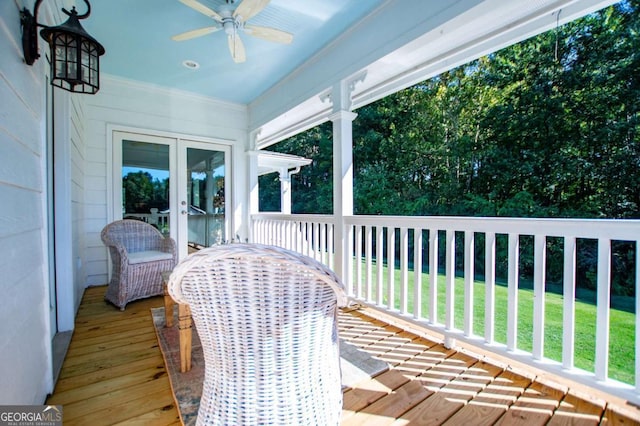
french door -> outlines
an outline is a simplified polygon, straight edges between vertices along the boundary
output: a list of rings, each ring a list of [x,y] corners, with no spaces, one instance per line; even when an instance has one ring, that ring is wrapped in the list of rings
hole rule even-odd
[[[221,243],[230,238],[230,215],[226,207],[230,205],[230,178],[231,150],[229,145],[161,136],[115,131],[113,135],[114,172],[113,181],[113,219],[127,218],[146,221],[176,240],[180,259],[197,249]]]

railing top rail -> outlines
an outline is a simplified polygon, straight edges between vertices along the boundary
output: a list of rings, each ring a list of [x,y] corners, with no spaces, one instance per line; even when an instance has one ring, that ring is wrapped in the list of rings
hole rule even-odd
[[[263,213],[255,214],[251,216],[253,220],[261,220],[284,221],[297,221],[310,222],[321,223],[336,224],[336,217],[332,215],[310,214],[294,214],[288,215],[282,214],[275,212],[277,213]]]
[[[433,216],[426,217],[400,216],[352,216],[345,218],[345,223],[351,225],[388,226],[421,229],[428,229],[499,233],[525,235],[540,235],[564,237],[566,236],[580,238],[608,238],[616,240],[627,240],[631,241],[640,240],[640,220],[590,219],[565,219],[531,218],[481,217],[455,217]]]
[[[345,224],[352,225],[396,227],[402,227],[418,229],[429,229],[480,232],[491,232],[501,234],[538,235],[584,238],[609,238],[615,240],[622,240],[635,241],[640,240],[640,220],[632,219],[575,219],[484,217],[424,216],[383,216],[355,215],[345,217]],[[302,221],[324,223],[336,223],[336,217],[329,215],[320,215],[300,214],[284,215],[277,213],[260,213],[251,217],[256,220],[295,221]]]

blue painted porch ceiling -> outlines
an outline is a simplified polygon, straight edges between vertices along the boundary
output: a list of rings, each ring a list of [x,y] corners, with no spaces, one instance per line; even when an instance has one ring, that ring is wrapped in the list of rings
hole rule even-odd
[[[249,20],[251,24],[277,28],[291,33],[295,36],[291,45],[283,45],[259,39],[244,33],[240,34],[246,48],[246,63],[234,63],[228,50],[226,33],[219,31],[194,39],[178,42],[171,40],[171,36],[191,30],[214,25],[214,21],[175,0],[92,0],[92,14],[83,24],[88,32],[104,45],[106,53],[101,60],[102,72],[116,76],[182,90],[236,103],[247,104],[287,75],[359,20],[377,8],[384,0],[274,0],[259,14]],[[200,0],[201,3],[217,11],[226,6],[225,0]],[[200,68],[195,70],[188,69],[182,64],[186,59],[200,63]]]

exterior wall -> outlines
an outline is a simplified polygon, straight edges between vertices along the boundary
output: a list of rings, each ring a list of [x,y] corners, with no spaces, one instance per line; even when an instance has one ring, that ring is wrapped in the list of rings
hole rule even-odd
[[[44,104],[44,61],[40,60],[31,68],[23,63],[19,11],[15,1],[1,1],[0,7],[0,269],[2,276],[0,286],[0,404],[41,404],[52,387],[51,368],[51,344],[49,326],[49,294],[46,276],[47,266],[46,243],[45,196],[43,172],[44,168]]]
[[[84,219],[84,271],[87,286],[107,284],[108,274],[108,253],[100,238],[101,229],[111,220],[111,177],[112,130],[124,130],[164,136],[222,139],[232,141],[234,222],[235,226],[233,234],[248,235],[242,228],[248,213],[246,205],[239,200],[245,199],[246,187],[247,114],[245,106],[221,102],[191,94],[109,77],[102,75],[100,93],[87,99],[86,126],[87,132]]]

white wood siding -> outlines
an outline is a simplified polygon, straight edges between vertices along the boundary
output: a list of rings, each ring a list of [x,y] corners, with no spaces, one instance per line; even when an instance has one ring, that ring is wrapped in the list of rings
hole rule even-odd
[[[19,11],[15,1],[1,1],[0,6],[0,255],[0,269],[2,276],[0,283],[0,373],[0,400],[4,404],[41,404],[52,387],[48,314],[48,284],[45,279],[44,226],[43,158],[43,111],[44,87],[40,76],[44,75],[42,61],[37,62],[34,67],[28,67],[23,63]]]

